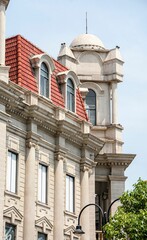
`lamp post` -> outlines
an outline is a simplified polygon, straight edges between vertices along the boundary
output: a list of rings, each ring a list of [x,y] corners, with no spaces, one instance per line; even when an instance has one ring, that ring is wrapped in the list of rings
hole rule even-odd
[[[100,210],[102,218],[102,227],[108,222],[109,222],[110,215],[110,211],[112,206],[115,202],[121,200],[119,199],[120,198],[116,199],[112,202],[108,208],[108,210],[109,211],[105,212],[103,210],[98,204],[92,203],[85,205],[81,210],[78,217],[78,225],[77,225],[75,230],[74,233],[74,234],[81,235],[85,234],[86,233],[82,230],[82,226],[80,224],[80,220],[82,213],[86,208],[90,206],[94,206],[98,208]]]

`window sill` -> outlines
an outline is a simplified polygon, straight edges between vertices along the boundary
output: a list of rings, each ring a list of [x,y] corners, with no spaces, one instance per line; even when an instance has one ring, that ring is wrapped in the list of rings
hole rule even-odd
[[[47,203],[43,203],[38,201],[35,203],[39,206],[43,207],[47,209],[51,209],[50,208]]]
[[[77,216],[74,212],[70,212],[66,210],[64,212],[65,214],[74,218],[77,218]]]
[[[10,196],[15,198],[20,199],[20,195],[19,197],[16,193],[11,192],[7,190],[5,191],[5,195]]]

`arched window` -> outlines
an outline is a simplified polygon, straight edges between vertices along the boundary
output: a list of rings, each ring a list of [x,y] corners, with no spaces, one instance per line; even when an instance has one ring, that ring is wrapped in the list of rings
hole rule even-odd
[[[45,63],[43,62],[41,65],[40,80],[40,93],[41,95],[47,97],[48,99],[49,95],[49,72],[47,67]]]
[[[96,94],[92,89],[88,89],[89,91],[86,97],[86,111],[90,120],[90,122],[94,125],[96,125]]]
[[[75,90],[73,82],[70,78],[67,80],[67,109],[69,109],[69,110],[74,112],[75,110]]]

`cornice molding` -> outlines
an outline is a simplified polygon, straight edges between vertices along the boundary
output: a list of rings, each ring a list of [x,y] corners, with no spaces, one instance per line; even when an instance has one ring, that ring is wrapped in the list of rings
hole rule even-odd
[[[124,181],[128,178],[125,176],[119,176],[113,175],[109,175],[108,177],[110,181]]]
[[[114,167],[123,166],[125,170],[128,167],[135,157],[137,155],[133,154],[129,154],[117,153],[110,153],[108,154],[104,154],[100,155],[100,154],[96,157],[95,161],[97,162],[97,166],[101,166]]]
[[[35,97],[38,98],[38,105],[29,105],[26,101],[26,94],[29,94],[29,92],[22,88],[20,88],[15,84],[10,83],[7,85],[3,83],[0,83],[1,88],[0,89],[0,100],[5,106],[6,112],[11,114],[13,119],[13,114],[15,117],[22,118],[22,120],[26,121],[26,125],[29,121],[33,121],[40,127],[54,135],[59,134],[72,143],[80,147],[84,147],[86,149],[93,151],[98,154],[104,144],[104,142],[93,135],[89,133],[84,133],[83,126],[83,121],[73,114],[65,111],[65,119],[59,120],[56,116],[56,110],[58,107],[48,101],[41,98],[36,94]]]

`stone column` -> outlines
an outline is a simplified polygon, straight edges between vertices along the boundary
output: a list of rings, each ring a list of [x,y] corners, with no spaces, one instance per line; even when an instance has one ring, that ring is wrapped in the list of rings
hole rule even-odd
[[[81,171],[81,209],[86,205],[90,203],[89,200],[89,168],[86,166],[82,166]],[[89,207],[87,207],[83,212],[81,216],[81,221],[80,225],[81,223],[82,228],[85,233],[86,234],[82,235],[81,239],[84,240],[89,240],[90,238],[90,232],[89,230],[90,226],[89,211]]]
[[[64,228],[64,183],[63,166],[64,158],[63,154],[59,151],[55,153],[55,185],[54,194],[55,198],[54,213],[54,240],[63,240],[64,238],[63,230]]]
[[[117,97],[117,82],[112,82],[112,124],[118,124],[118,113],[117,100],[118,102]]]
[[[8,116],[5,112],[5,107],[0,104],[0,160],[1,158],[0,167],[0,233],[1,239],[3,239],[4,233],[3,219],[4,201],[4,196],[6,175],[6,163],[7,159],[6,142],[6,123],[8,120],[9,114]]]
[[[2,80],[6,82],[7,84],[8,82],[8,77],[9,67],[6,67],[5,64],[5,11],[9,3],[9,0],[0,0],[0,80]]]
[[[91,168],[89,172],[89,202],[91,203],[95,203],[95,166]],[[95,228],[96,230],[95,225],[95,206],[90,206],[92,207],[89,207],[90,216],[89,221],[90,219],[89,227],[90,225],[90,240],[96,239],[95,238]]]
[[[25,197],[24,216],[24,240],[27,240],[31,238],[33,240],[35,240],[35,200],[36,202],[35,195],[35,149],[36,145],[30,138],[29,141],[27,143],[27,147],[26,166],[25,187]]]
[[[125,189],[125,181],[127,177],[123,176],[111,175],[109,175],[110,185],[110,190],[109,188],[110,194],[109,192],[110,198],[110,203],[112,203],[113,201],[121,196]],[[111,212],[112,216],[114,214],[117,209],[117,208],[120,204],[120,203],[118,200],[116,203],[115,202],[113,206],[112,204]]]

